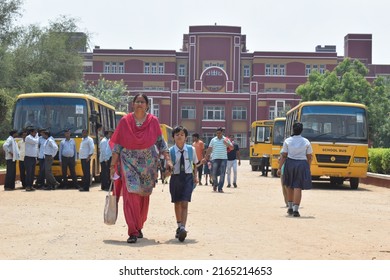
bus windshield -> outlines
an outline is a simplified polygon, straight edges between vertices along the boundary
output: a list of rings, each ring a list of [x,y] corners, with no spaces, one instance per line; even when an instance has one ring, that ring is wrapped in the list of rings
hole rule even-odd
[[[274,124],[274,132],[273,141],[273,145],[283,145],[284,138],[285,122],[286,121],[275,121]]]
[[[268,126],[260,126],[256,127],[256,134],[255,143],[270,143],[270,138],[272,127]]]
[[[320,106],[303,106],[301,114],[301,121],[303,124],[303,129],[302,136],[311,141],[328,141],[337,142],[360,143],[367,143],[368,139],[367,130],[367,125],[366,112],[363,108],[346,106],[338,106],[322,105]]]
[[[13,118],[13,128],[19,130],[31,126],[38,128],[50,129],[52,136],[63,136],[64,129],[70,129],[73,136],[76,135],[81,135],[82,129],[87,129],[88,122],[87,115],[87,105],[86,100],[79,98],[49,97],[39,97],[35,98],[27,98],[19,99],[16,103]]]

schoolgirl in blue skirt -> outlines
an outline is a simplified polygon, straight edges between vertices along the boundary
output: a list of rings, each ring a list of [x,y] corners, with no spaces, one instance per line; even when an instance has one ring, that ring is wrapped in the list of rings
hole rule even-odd
[[[293,124],[293,135],[284,141],[281,153],[281,159],[279,163],[278,175],[280,175],[281,168],[284,163],[284,169],[283,184],[287,186],[288,209],[287,214],[296,217],[300,217],[299,208],[302,195],[302,189],[306,190],[312,188],[310,165],[312,158],[312,148],[309,140],[301,136],[303,128],[302,123],[298,122]]]

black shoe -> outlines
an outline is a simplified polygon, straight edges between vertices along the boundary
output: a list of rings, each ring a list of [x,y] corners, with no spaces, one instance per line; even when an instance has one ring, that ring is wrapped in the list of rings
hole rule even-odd
[[[294,217],[300,217],[300,213],[298,211],[294,211],[293,214]]]
[[[237,184],[235,183],[233,183],[234,188],[237,188]]]
[[[54,186],[45,186],[41,189],[48,191],[54,190],[55,189]]]
[[[179,241],[182,242],[184,241],[187,235],[187,231],[183,228],[182,227],[179,231],[178,236]]]
[[[213,186],[213,191],[217,191],[217,186]]]
[[[229,184],[228,183],[227,188],[230,188],[232,186]]]
[[[137,241],[137,236],[132,235],[127,239],[127,243],[136,243]]]
[[[11,191],[15,190],[15,188],[4,188],[4,191]]]
[[[81,192],[89,192],[89,189],[81,188],[78,190]]]
[[[175,238],[179,238],[179,236],[180,228],[178,227],[176,231]]]
[[[293,211],[294,212],[292,208],[289,208],[287,211],[288,215],[293,215]]]
[[[143,234],[141,230],[138,230],[138,238],[143,238]]]
[[[219,189],[218,192],[220,193],[224,193],[223,189]]]
[[[34,191],[36,190],[32,187],[26,187],[26,191],[29,192]]]

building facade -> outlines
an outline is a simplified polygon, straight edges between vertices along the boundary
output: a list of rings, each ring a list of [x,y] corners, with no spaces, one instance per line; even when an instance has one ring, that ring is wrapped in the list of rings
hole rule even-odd
[[[190,134],[198,132],[206,143],[215,135],[216,127],[224,127],[227,136],[233,134],[241,149],[246,149],[249,145],[249,134],[251,123],[256,120],[267,119],[284,116],[285,112],[299,103],[301,98],[295,93],[297,87],[306,82],[311,70],[323,73],[327,70],[332,70],[345,57],[356,58],[362,61],[370,70],[368,79],[373,80],[379,75],[390,75],[390,65],[372,65],[372,34],[347,34],[344,39],[344,56],[338,56],[335,46],[317,46],[313,52],[284,52],[260,51],[248,52],[246,48],[246,35],[241,34],[241,27],[212,25],[214,26],[190,26],[188,34],[184,34],[181,51],[167,50],[103,49],[96,46],[92,53],[85,53],[84,77],[86,81],[97,81],[100,77],[109,80],[123,80],[129,90],[124,95],[124,104],[128,104],[136,93],[145,93],[150,99],[151,112],[159,117],[161,123],[165,123],[173,127],[178,124],[186,126]]]

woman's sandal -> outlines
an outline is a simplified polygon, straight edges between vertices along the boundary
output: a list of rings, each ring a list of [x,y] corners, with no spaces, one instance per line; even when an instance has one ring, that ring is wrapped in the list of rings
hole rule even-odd
[[[137,241],[137,236],[132,235],[127,239],[127,243],[136,243]]]

